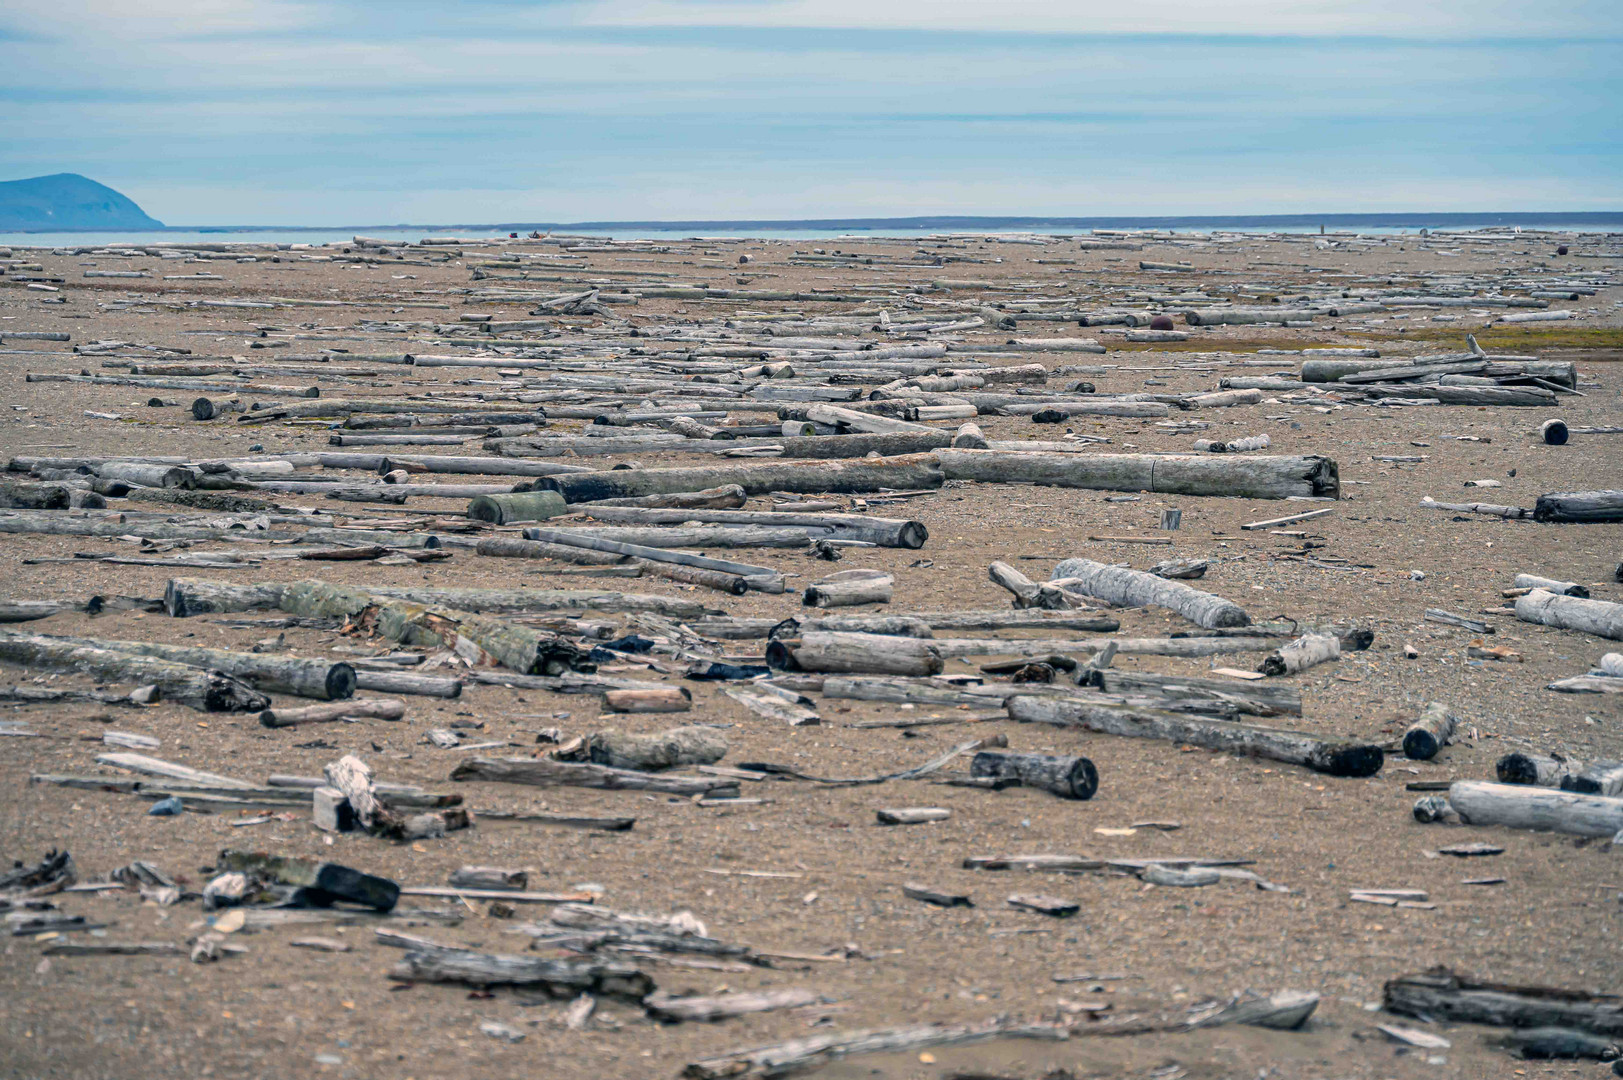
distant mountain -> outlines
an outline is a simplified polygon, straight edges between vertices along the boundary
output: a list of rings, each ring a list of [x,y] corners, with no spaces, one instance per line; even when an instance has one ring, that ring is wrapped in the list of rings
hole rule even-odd
[[[163,224],[147,215],[135,202],[113,189],[77,174],[64,173],[0,183],[0,231],[37,231],[163,228]]]

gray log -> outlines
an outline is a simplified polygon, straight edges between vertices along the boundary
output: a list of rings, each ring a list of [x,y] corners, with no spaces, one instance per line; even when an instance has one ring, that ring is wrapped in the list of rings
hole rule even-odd
[[[1085,757],[988,751],[980,751],[971,761],[971,775],[1002,781],[1014,781],[1023,786],[1041,788],[1063,797],[1081,800],[1091,799],[1098,786],[1098,772],[1092,761]]]
[[[873,603],[890,603],[894,582],[891,575],[877,572],[855,571],[814,582],[804,591],[803,604],[809,607],[825,608],[855,606]]]
[[[1265,675],[1274,676],[1294,674],[1328,661],[1340,659],[1340,640],[1333,635],[1308,633],[1298,638],[1267,656],[1257,670]]]
[[[1388,1012],[1430,1020],[1518,1028],[1556,1026],[1610,1036],[1623,1036],[1623,1003],[1616,996],[1563,989],[1511,985],[1481,981],[1441,968],[1389,980],[1383,988],[1383,1005]]]
[[[947,479],[962,479],[998,483],[1022,482],[1063,487],[1186,495],[1258,498],[1315,497],[1339,498],[1338,468],[1334,460],[1319,456],[1112,455],[949,449],[935,451]]]
[[[701,603],[684,598],[600,590],[424,588],[377,587],[370,590],[377,595],[492,614],[558,611],[649,612],[684,619],[700,618],[711,610]],[[278,608],[287,585],[280,583],[242,584],[198,578],[172,578],[165,587],[165,608],[171,616],[180,617],[212,612],[225,613]]]
[[[1091,668],[1079,673],[1079,682],[1084,679],[1107,694],[1152,693],[1172,701],[1195,701],[1208,700],[1219,706],[1233,706],[1239,713],[1259,716],[1302,715],[1302,699],[1300,687],[1289,684],[1274,682],[1243,682],[1235,680],[1174,676],[1109,668],[1099,669]]]
[[[156,686],[162,698],[206,711],[258,711],[269,707],[269,699],[242,682],[222,672],[202,670],[171,661],[87,646],[46,636],[0,631],[0,660],[51,670],[78,670],[104,681]]]
[[[873,634],[857,634],[816,631],[804,633],[798,640],[775,639],[767,646],[766,657],[769,666],[782,670],[840,673],[864,673],[920,676],[940,674],[944,667],[943,656],[933,641]]]
[[[713,728],[690,726],[653,733],[638,733],[607,731],[585,736],[584,752],[588,761],[613,768],[643,771],[657,771],[684,766],[713,764],[727,754],[728,743],[721,733]]]
[[[1582,767],[1581,763],[1558,758],[1519,752],[1514,752],[1501,757],[1496,764],[1496,776],[1500,783],[1554,788],[1562,786],[1563,780]]]
[[[933,454],[922,454],[888,458],[808,464],[776,464],[722,465],[694,468],[622,470],[544,479],[545,487],[561,492],[570,504],[609,498],[694,491],[726,484],[740,485],[749,496],[778,491],[805,493],[868,493],[884,489],[913,490],[940,487],[945,478]]]
[[[1365,777],[1379,772],[1385,758],[1380,746],[1320,738],[1309,734],[1240,723],[1200,719],[1147,710],[1119,709],[1062,699],[1018,695],[1009,699],[1006,707],[1013,720],[1048,723],[1117,735],[1165,740],[1296,764],[1334,776]]]
[[[601,507],[596,503],[580,507],[588,511],[590,516],[600,521],[672,525],[695,521],[731,525],[788,526],[828,529],[835,538],[863,541],[890,547],[917,549],[922,547],[928,538],[928,531],[922,522],[909,519],[890,519],[858,514],[829,514],[728,510],[671,510],[622,507]]]
[[[540,988],[560,998],[572,998],[584,993],[641,1002],[654,988],[653,980],[630,963],[596,960],[583,961],[547,959],[531,956],[480,953],[469,950],[445,948],[431,952],[409,951],[395,966],[389,977],[404,982],[452,982],[480,986],[512,986]]]
[[[1615,640],[1623,640],[1623,604],[1555,595],[1539,588],[1516,599],[1515,608],[1517,618],[1523,621],[1585,632]]]
[[[728,560],[716,559],[614,540],[599,538],[570,530],[533,528],[524,530],[526,539],[619,554],[654,562],[673,563],[700,569],[738,575],[749,580],[779,578],[778,574],[774,569]]]
[[[356,675],[357,690],[455,699],[461,696],[462,684],[457,678],[431,676],[399,672],[359,670]]]
[[[1465,781],[1450,785],[1447,802],[1465,823],[1558,832],[1582,836],[1611,837],[1623,830],[1623,799],[1553,790],[1541,787]]]
[[[696,492],[687,492],[605,500],[601,502],[587,504],[582,508],[595,511],[599,507],[619,506],[695,510],[731,509],[741,507],[746,503],[746,496],[743,488],[737,485],[724,485],[719,487]]]
[[[479,496],[470,502],[467,513],[470,519],[504,525],[514,521],[530,521],[547,519],[566,513],[566,505],[562,497],[555,491],[532,491],[530,492]]]
[[[1456,726],[1456,720],[1442,703],[1433,702],[1427,705],[1422,714],[1404,733],[1402,743],[1405,756],[1414,760],[1432,760],[1442,747],[1451,742]]]
[[[1542,589],[1553,594],[1588,599],[1590,595],[1587,588],[1575,582],[1561,581],[1528,574],[1517,574],[1513,582],[1513,587],[1520,589]]]
[[[322,701],[339,700],[352,696],[356,687],[356,671],[349,663],[288,657],[270,653],[260,654],[202,647],[168,645],[136,641],[59,637],[60,642],[161,659],[231,675],[262,691],[304,697]]]
[[[1167,608],[1205,628],[1247,626],[1251,619],[1239,606],[1223,598],[1144,572],[1110,566],[1085,559],[1067,559],[1056,565],[1051,581],[1067,579],[1067,588],[1094,596],[1119,606],[1138,607],[1154,605]]]
[[[1560,784],[1562,790],[1585,794],[1615,797],[1623,793],[1623,762],[1590,762],[1574,774],[1563,777]]]
[[[73,490],[67,484],[4,480],[0,482],[0,507],[35,510],[46,510],[65,509],[69,507]]]
[[[451,774],[452,781],[482,780],[545,787],[581,787],[615,790],[645,791],[690,796],[737,790],[738,781],[719,777],[696,778],[659,776],[633,770],[622,770],[592,763],[578,763],[526,758],[492,759],[476,757],[460,763]]]
[[[1608,522],[1623,522],[1623,490],[1592,491],[1555,493],[1538,496],[1532,515],[1536,521],[1577,523]]]
[[[393,721],[401,719],[405,713],[405,703],[391,699],[369,699],[363,698],[298,708],[272,708],[261,712],[258,718],[262,725],[269,728],[282,728],[317,722],[328,722],[346,718],[374,718]]]

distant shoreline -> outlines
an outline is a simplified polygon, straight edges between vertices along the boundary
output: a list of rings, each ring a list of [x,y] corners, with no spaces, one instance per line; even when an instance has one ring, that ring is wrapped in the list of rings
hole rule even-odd
[[[1278,228],[1298,230],[1306,228],[1453,229],[1509,227],[1536,228],[1543,225],[1623,226],[1623,211],[1577,211],[1569,212],[1420,212],[1327,214],[1130,216],[934,216],[865,218],[729,219],[361,225],[169,225],[160,229],[144,228],[1,230],[13,235],[43,234],[170,233],[199,234],[401,231],[432,233],[462,231],[501,232],[588,232],[644,230],[664,233],[698,231],[740,233],[752,231],[833,230],[880,232],[887,229],[983,232],[993,231],[1230,229],[1238,231]]]

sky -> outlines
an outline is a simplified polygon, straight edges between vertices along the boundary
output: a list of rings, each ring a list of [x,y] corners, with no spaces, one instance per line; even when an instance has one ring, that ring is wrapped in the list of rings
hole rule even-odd
[[[169,225],[291,225],[986,215],[1140,215],[1623,210],[1623,3],[1613,0],[971,0],[61,0],[37,4],[0,4],[0,180],[75,171],[119,189]]]

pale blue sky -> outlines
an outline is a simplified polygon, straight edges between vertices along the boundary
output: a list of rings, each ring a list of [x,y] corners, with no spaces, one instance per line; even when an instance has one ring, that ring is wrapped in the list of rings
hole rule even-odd
[[[115,186],[168,224],[317,224],[1014,214],[1061,215],[1623,209],[1623,4],[1613,0],[1460,0],[1441,6],[1394,0],[1137,0],[1132,4],[1079,0],[593,0],[358,3],[324,0],[60,0],[0,9],[0,179],[71,170]]]

